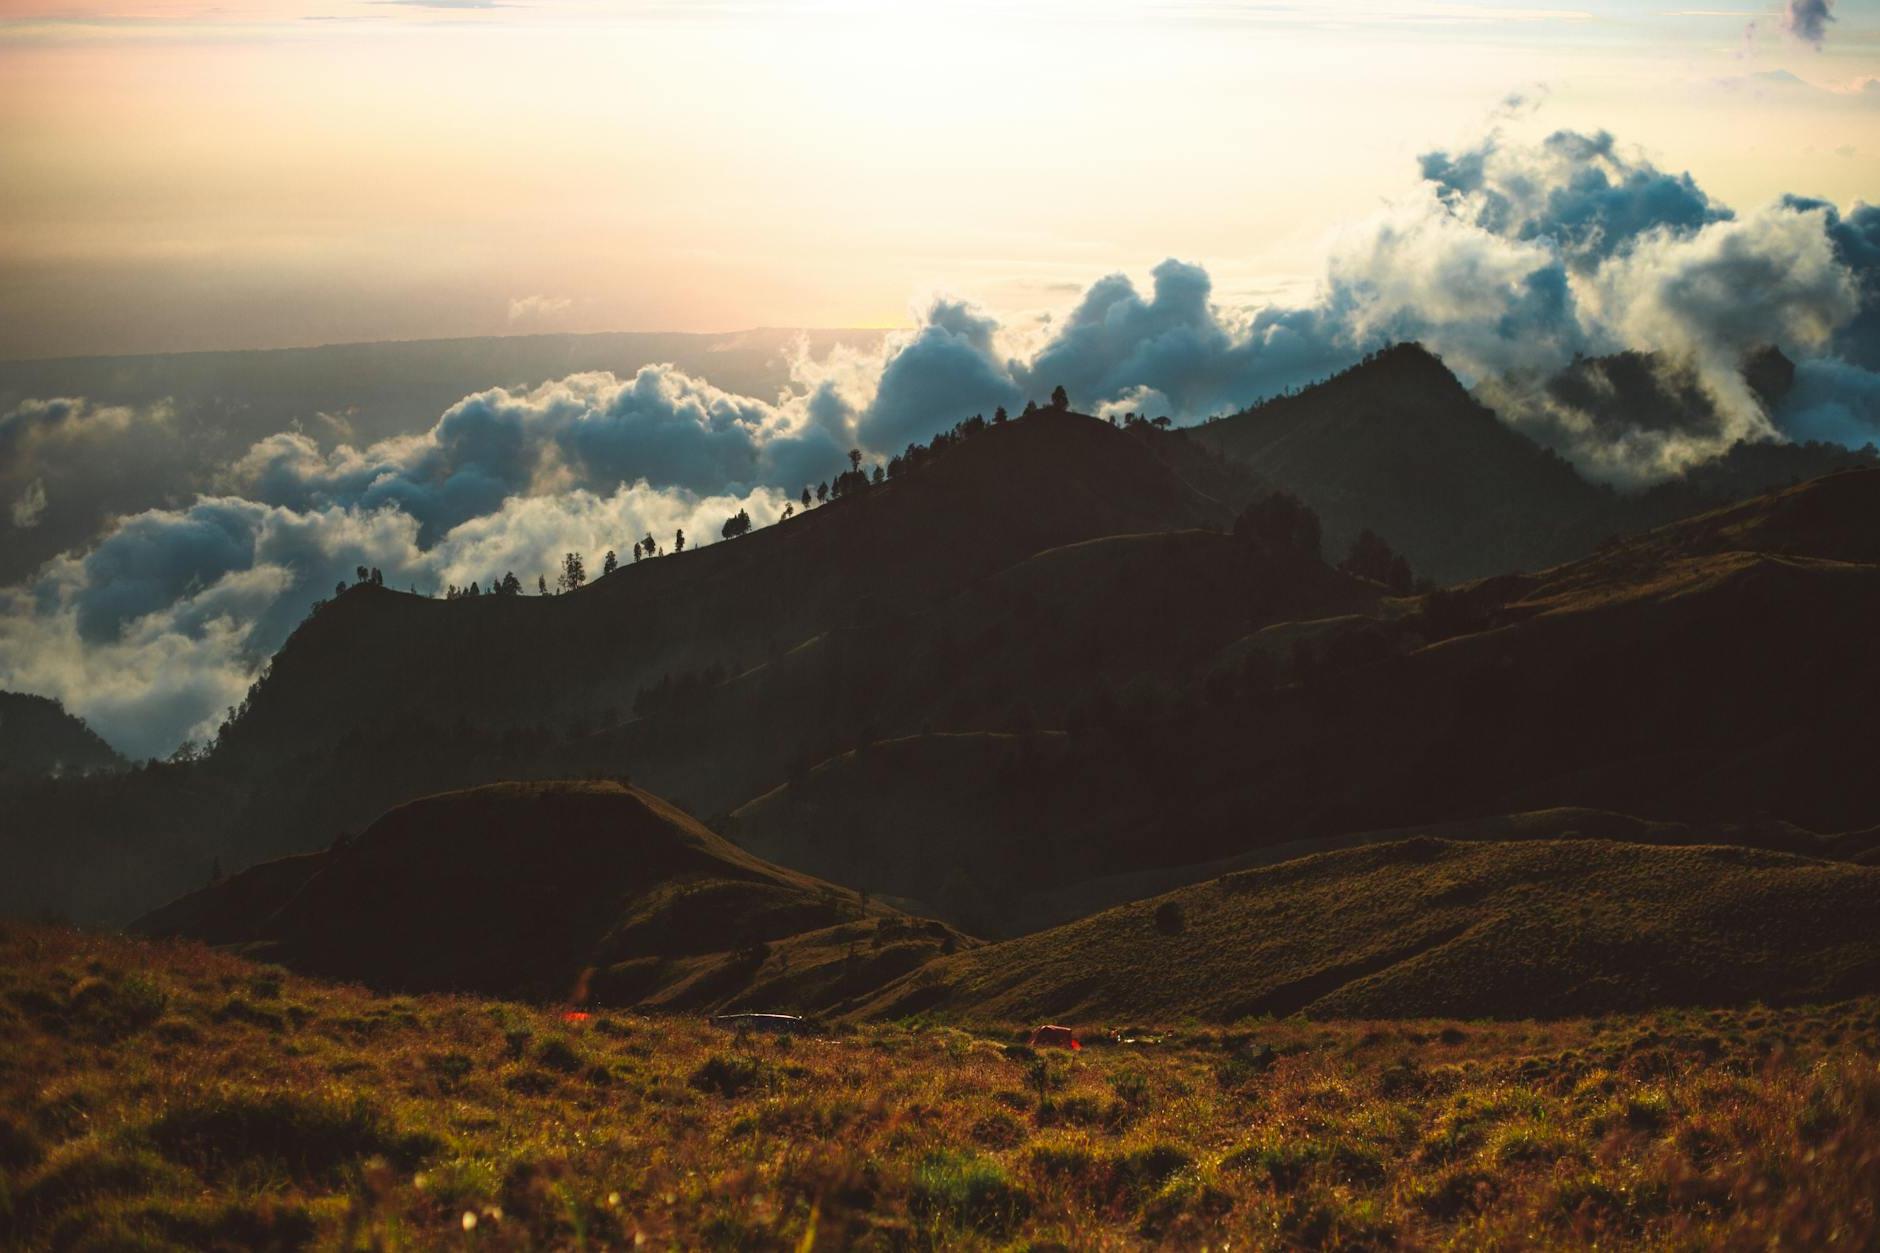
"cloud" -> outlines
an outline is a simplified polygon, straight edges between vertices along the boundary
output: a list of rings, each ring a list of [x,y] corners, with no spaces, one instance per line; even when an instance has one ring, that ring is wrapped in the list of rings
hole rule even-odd
[[[1778,418],[1784,431],[1793,439],[1826,441],[1855,447],[1880,441],[1880,374],[1837,360],[1805,361],[1798,366],[1795,383],[1778,410]]]
[[[363,565],[380,567],[389,585],[429,590],[491,581],[512,570],[532,588],[537,574],[552,575],[563,552],[626,551],[637,537],[652,532],[669,546],[675,528],[703,541],[740,508],[764,522],[778,517],[788,496],[779,490],[700,494],[635,482],[602,494],[580,489],[552,496],[517,497],[424,545],[417,520],[395,507],[328,506],[304,511],[235,497],[205,497],[185,509],[147,511],[128,519],[89,553],[55,559],[30,583],[0,592],[0,687],[53,694],[87,719],[107,740],[131,757],[165,755],[184,738],[206,739],[314,602]]]
[[[1155,266],[1146,291],[1121,272],[1095,280],[1064,315],[1007,328],[968,300],[938,296],[874,348],[795,353],[788,386],[769,398],[734,393],[666,364],[622,376],[583,372],[534,387],[493,388],[463,397],[422,430],[357,446],[332,422],[329,447],[296,425],[260,440],[162,507],[115,520],[95,539],[0,595],[0,685],[59,696],[133,756],[208,732],[310,605],[361,564],[382,568],[389,584],[429,589],[552,572],[561,552],[623,550],[644,533],[708,536],[741,507],[764,523],[803,485],[830,478],[853,446],[878,461],[968,416],[1043,398],[1061,383],[1080,409],[1200,419],[1325,376],[1391,340],[1423,340],[1518,425],[1598,478],[1625,485],[1655,482],[1744,439],[1823,438],[1865,442],[1880,424],[1880,209],[1791,198],[1740,215],[1605,134],[1564,131],[1524,145],[1493,131],[1475,144],[1424,155],[1405,195],[1330,234],[1327,265],[1310,299],[1247,309],[1222,304],[1204,267],[1175,258]],[[0,417],[0,488],[17,529],[57,513],[83,469],[132,465],[172,444],[163,408],[135,412],[69,398],[29,401]],[[1744,357],[1771,344],[1799,358],[1794,389],[1772,412],[1742,379]],[[1574,365],[1591,356],[1627,352],[1647,407],[1600,402],[1620,373]],[[525,296],[514,307],[545,308],[555,301]],[[1557,384],[1570,367],[1580,390]]]
[[[94,406],[83,398],[28,399],[0,416],[0,456],[15,464],[22,463],[44,445],[93,441],[119,435],[140,419],[138,411],[122,406]],[[159,406],[142,415],[143,421],[162,422],[168,418],[167,406]]]
[[[20,529],[29,529],[37,525],[47,505],[47,498],[43,479],[33,479],[22,493],[11,505],[10,514],[13,526]]]
[[[1834,0],[1786,0],[1782,21],[1785,29],[1797,38],[1818,48],[1823,44],[1827,31],[1827,25],[1835,20],[1832,12]]]
[[[1423,177],[1441,199],[1477,225],[1501,237],[1551,243],[1578,272],[1588,272],[1648,231],[1691,231],[1731,215],[1712,202],[1687,173],[1673,175],[1620,151],[1612,134],[1559,131],[1534,147],[1509,147],[1493,133],[1480,144],[1455,154],[1437,150],[1420,158]]]
[[[578,374],[528,390],[493,389],[467,397],[446,411],[428,431],[357,449],[344,444],[327,453],[303,433],[285,432],[258,442],[229,469],[226,486],[252,500],[304,510],[333,506],[398,509],[419,522],[421,543],[429,546],[454,527],[496,511],[515,496],[577,490],[608,492],[623,482],[645,480],[653,486],[703,493],[796,481],[811,474],[827,475],[848,449],[850,413],[816,392],[773,403],[724,391],[666,365],[645,367],[626,380],[607,373]]]
[[[549,319],[570,309],[574,303],[569,297],[552,297],[541,295],[530,295],[511,299],[508,304],[507,317],[510,323],[540,321]]]

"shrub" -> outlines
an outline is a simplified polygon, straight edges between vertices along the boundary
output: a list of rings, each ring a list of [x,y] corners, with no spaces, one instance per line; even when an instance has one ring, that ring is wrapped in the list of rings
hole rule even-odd
[[[1194,1166],[1194,1159],[1182,1149],[1166,1144],[1157,1144],[1125,1152],[1111,1161],[1111,1173],[1117,1190],[1138,1201],[1158,1190],[1175,1175]]]
[[[689,1086],[698,1091],[714,1093],[727,1098],[741,1096],[753,1090],[767,1079],[766,1066],[756,1058],[719,1054],[709,1058],[691,1073],[687,1081]]]
[[[209,1178],[218,1178],[245,1167],[256,1166],[305,1181],[331,1184],[338,1181],[346,1168],[376,1155],[408,1168],[437,1150],[439,1142],[430,1135],[402,1132],[375,1106],[362,1098],[352,1100],[288,1093],[265,1093],[231,1090],[208,1094],[168,1112],[148,1127],[148,1139],[165,1158],[194,1167]]]
[[[262,1027],[272,1031],[284,1031],[287,1024],[285,1015],[272,1009],[257,1006],[239,996],[230,996],[214,1014],[215,1022],[240,1022]]]
[[[1012,1182],[998,1162],[968,1152],[937,1151],[927,1154],[916,1167],[910,1197],[910,1210],[922,1221],[944,1223],[996,1236],[1014,1229],[1027,1215],[1031,1207],[1026,1193]]]
[[[76,1030],[105,1041],[121,1039],[155,1023],[168,1006],[168,995],[155,981],[138,972],[117,980],[91,976],[76,983],[67,999],[67,1017]]]
[[[574,1073],[584,1066],[584,1058],[565,1038],[553,1037],[544,1041],[536,1050],[536,1060],[549,1069],[566,1074]]]

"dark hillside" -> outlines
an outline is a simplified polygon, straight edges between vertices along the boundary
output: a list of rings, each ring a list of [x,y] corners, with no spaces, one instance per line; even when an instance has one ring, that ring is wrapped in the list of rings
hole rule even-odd
[[[1420,574],[1440,582],[1550,564],[1576,556],[1598,541],[1603,491],[1584,480],[1570,464],[1535,444],[1472,397],[1439,359],[1415,344],[1403,344],[1312,388],[1190,430],[1196,441],[1250,466],[1265,481],[1299,495],[1318,511],[1326,526],[1327,553],[1337,559],[1364,528],[1387,537]]]
[[[1582,555],[1606,538],[1659,525],[1749,495],[1846,469],[1876,465],[1876,454],[1825,445],[1742,444],[1678,478],[1644,491],[1622,492],[1588,482],[1571,465],[1504,421],[1461,385],[1440,360],[1416,344],[1400,344],[1325,382],[1188,431],[1196,441],[1250,467],[1263,481],[1299,495],[1322,515],[1329,558],[1340,559],[1362,529],[1384,535],[1420,575],[1441,583],[1550,566]],[[1649,358],[1586,358],[1552,382],[1562,399],[1579,405],[1595,394],[1615,409],[1599,420],[1653,425],[1689,420],[1709,403],[1689,387],[1661,393],[1660,372]],[[1751,368],[1752,382],[1777,391],[1785,358],[1767,353]]]
[[[946,959],[884,991],[866,1012],[895,1016],[911,1007],[973,1019],[1104,1023],[1238,1020],[1259,1015],[1553,1017],[1675,1005],[1800,1002],[1880,990],[1880,871],[1728,846],[1664,848],[1594,841],[1454,842],[1422,838],[1298,860],[1223,878]]]
[[[1692,834],[1858,859],[1873,846],[1880,805],[1863,730],[1880,695],[1864,625],[1880,612],[1880,569],[1871,563],[1880,471],[1843,474],[1677,524],[1538,575],[1505,577],[1342,616],[1266,626],[1215,650],[1163,688],[1095,682],[1052,739],[940,751],[909,742],[836,757],[737,810],[727,831],[775,858],[825,871],[847,862],[858,885],[920,898],[992,935],[1038,926],[1034,900],[1060,891],[1093,904],[1198,863],[1367,832],[1576,807],[1627,816],[1648,839],[1670,824]],[[1579,820],[1563,818],[1551,835],[1577,830]]]
[[[67,712],[58,701],[34,695],[0,691],[0,782],[33,777],[69,775],[123,769],[125,761],[81,719]]]
[[[355,839],[326,852],[261,864],[156,911],[133,924],[137,932],[234,944],[302,971],[402,991],[478,991],[537,999],[699,1006],[750,1003],[766,1009],[825,1009],[931,957],[972,942],[949,930],[860,902],[853,892],[760,861],[727,843],[655,796],[613,784],[500,784],[413,802],[390,812]],[[850,957],[858,942],[872,943],[868,961]]]

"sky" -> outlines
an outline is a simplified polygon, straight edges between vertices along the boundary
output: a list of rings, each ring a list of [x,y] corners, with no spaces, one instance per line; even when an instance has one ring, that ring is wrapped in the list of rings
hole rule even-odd
[[[340,379],[300,380],[307,359],[261,358],[241,378],[279,373],[284,407],[258,407],[194,366],[188,389],[125,394],[123,378],[164,376],[106,361],[61,367],[57,388],[25,392],[0,379],[0,566],[25,573],[0,589],[0,687],[58,697],[128,756],[148,757],[209,738],[313,603],[368,565],[394,586],[432,593],[514,572],[530,587],[570,549],[595,555],[683,528],[696,545],[742,508],[762,527],[859,449],[872,465],[962,419],[1066,388],[1080,410],[1202,420],[1328,375],[1395,340],[1422,340],[1510,424],[1620,490],[1667,481],[1742,442],[1880,438],[1880,0],[1799,0],[1697,9],[1601,1],[1558,7],[1409,0],[850,3],[846,0],[249,0],[0,1],[0,360],[574,331],[886,328],[846,347],[782,352],[772,384],[741,393],[698,363],[499,377],[459,364],[450,396],[364,429]],[[1671,416],[1584,411],[1545,385],[1578,357],[1649,352],[1668,384],[1707,403]],[[1772,345],[1796,362],[1795,385],[1775,404],[1748,388],[1742,362]]]
[[[1421,0],[1258,2],[851,0],[429,0],[0,0],[0,348],[0,358],[256,347],[556,330],[727,330],[755,326],[903,326],[931,292],[963,292],[1008,317],[1060,308],[1093,277],[1178,256],[1208,266],[1223,302],[1254,306],[1312,283],[1338,222],[1394,193],[1417,153],[1468,140],[1510,92],[1546,99],[1532,128],[1608,129],[1738,207],[1797,192],[1847,204],[1880,186],[1880,41],[1880,0],[1838,0],[1823,22],[1771,5],[1425,3]]]

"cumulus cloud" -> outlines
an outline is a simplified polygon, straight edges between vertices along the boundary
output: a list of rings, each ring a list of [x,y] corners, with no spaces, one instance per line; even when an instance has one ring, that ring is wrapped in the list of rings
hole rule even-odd
[[[1729,211],[1713,204],[1687,173],[1673,175],[1621,152],[1612,134],[1560,131],[1533,147],[1510,147],[1493,133],[1476,146],[1454,154],[1438,150],[1420,158],[1423,177],[1441,200],[1463,218],[1502,238],[1544,242],[1579,272],[1588,272],[1647,232],[1690,231],[1730,216]]]
[[[529,390],[494,389],[467,397],[452,407],[427,431],[358,449],[344,444],[326,453],[307,435],[287,431],[260,441],[230,468],[227,486],[249,499],[304,510],[337,505],[367,509],[392,507],[417,520],[426,547],[460,524],[495,512],[515,496],[581,490],[608,492],[621,483],[638,480],[697,493],[793,482],[813,474],[826,476],[847,450],[851,414],[844,405],[830,404],[820,391],[773,403],[724,391],[667,366],[648,366],[624,381],[608,373],[578,374]]]
[[[126,406],[93,406],[85,398],[29,399],[0,416],[0,457],[15,465],[27,462],[45,446],[93,441],[118,435],[140,420],[160,424],[168,419],[168,407],[158,406],[141,414]]]
[[[1782,19],[1784,28],[1797,38],[1819,48],[1824,42],[1827,32],[1827,25],[1835,20],[1832,12],[1834,0],[1786,0],[1785,8]]]
[[[853,446],[877,461],[968,416],[1043,398],[1061,383],[1079,408],[1196,420],[1323,377],[1392,340],[1421,339],[1516,422],[1599,478],[1628,485],[1661,479],[1740,440],[1796,436],[1866,442],[1880,421],[1880,210],[1793,198],[1740,215],[1606,135],[1562,131],[1535,143],[1513,144],[1497,131],[1469,146],[1427,154],[1404,196],[1331,235],[1328,263],[1312,300],[1257,308],[1223,306],[1204,267],[1172,258],[1155,267],[1146,292],[1123,273],[1097,279],[1064,316],[1009,329],[966,300],[935,298],[875,348],[796,354],[789,386],[771,398],[738,395],[665,364],[624,376],[586,372],[530,388],[495,388],[463,397],[423,430],[367,444],[323,444],[297,426],[264,438],[222,468],[193,503],[120,518],[89,548],[58,558],[0,597],[0,685],[58,695],[134,756],[210,730],[313,601],[360,565],[381,567],[389,584],[429,589],[552,572],[561,553],[624,548],[641,534],[710,536],[738,508],[768,521],[801,486],[831,477]],[[28,467],[43,449],[127,447],[163,419],[66,399],[28,402],[0,419],[0,482],[17,528],[58,507],[63,481]],[[1616,377],[1575,364],[1626,350],[1668,404],[1644,414],[1593,395]],[[1772,413],[1743,379],[1744,357],[1773,344],[1800,358],[1794,388]],[[1557,385],[1562,370],[1581,370],[1579,394]]]
[[[206,497],[180,510],[151,510],[128,519],[89,553],[57,558],[31,582],[0,593],[0,686],[58,696],[122,751],[134,757],[166,754],[184,738],[205,739],[240,699],[259,668],[319,599],[362,565],[380,567],[389,585],[426,590],[491,580],[513,570],[528,583],[555,570],[564,551],[624,550],[643,534],[708,536],[740,508],[765,521],[779,516],[787,495],[775,489],[705,494],[651,487],[642,480],[602,494],[580,489],[550,496],[516,497],[424,544],[418,520],[398,508],[332,504],[302,510],[236,497]]]

